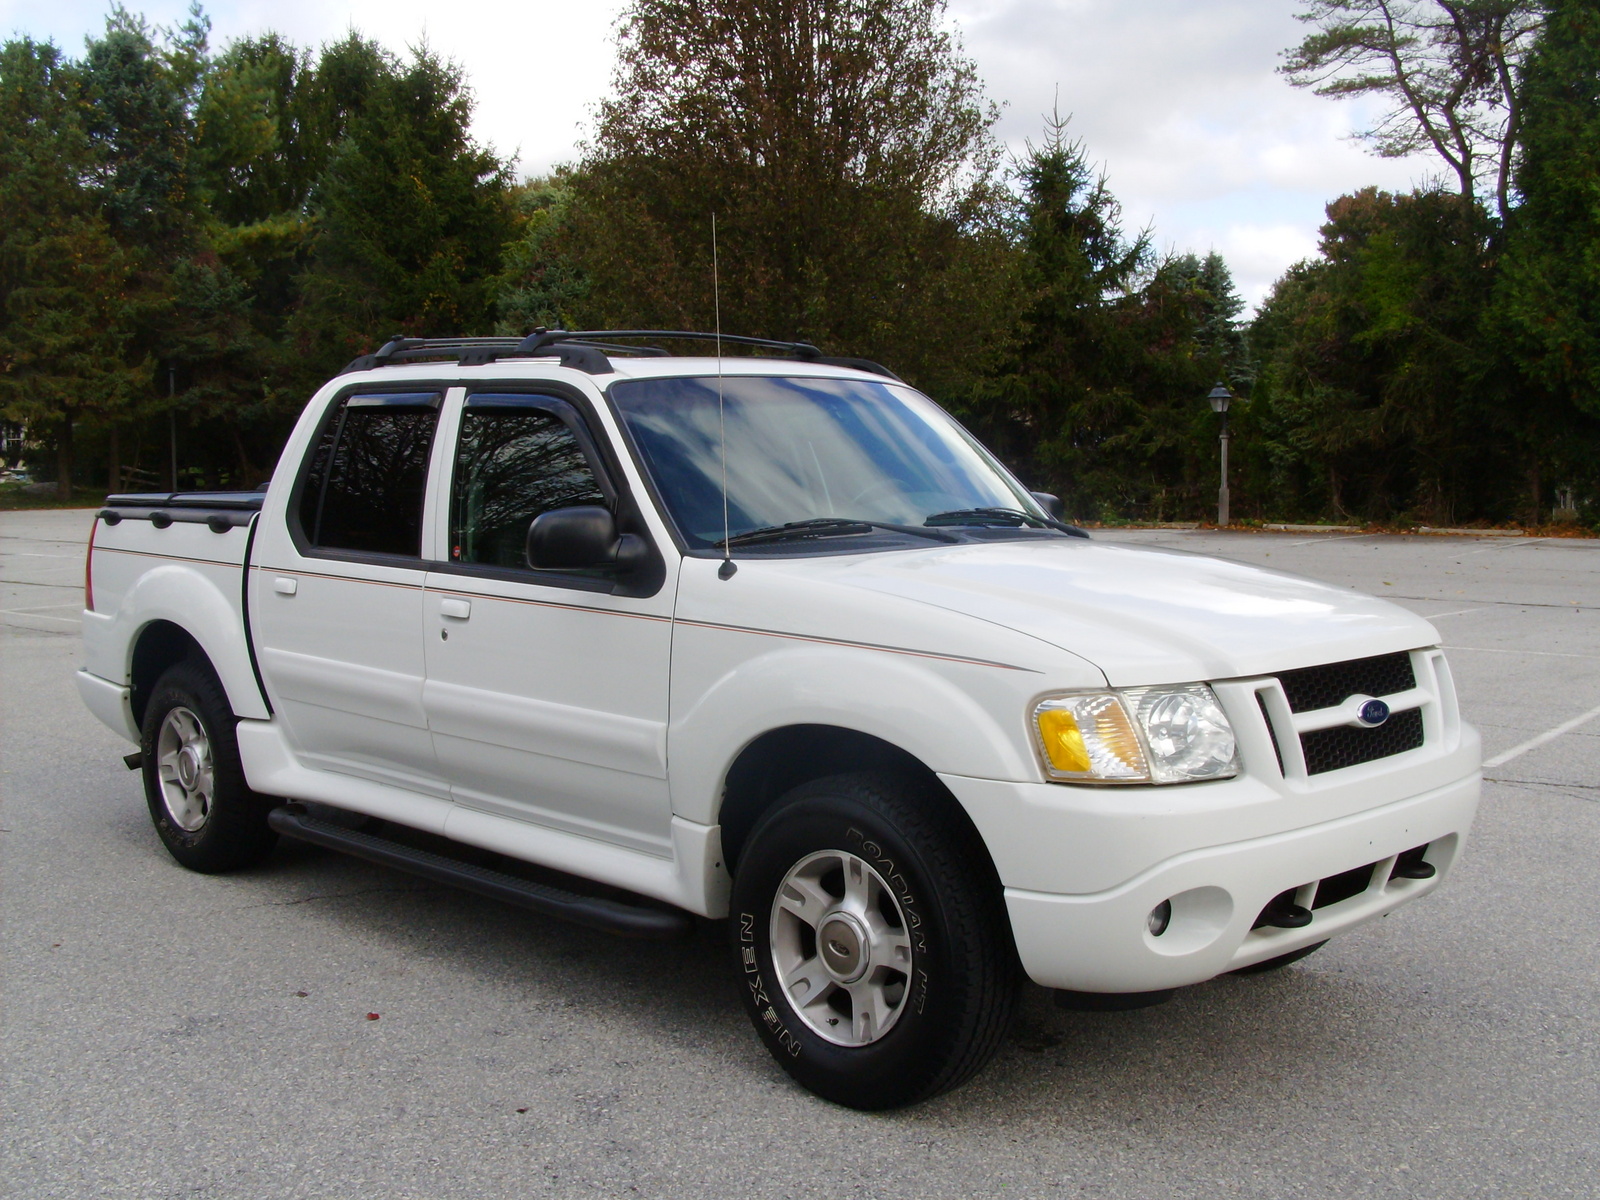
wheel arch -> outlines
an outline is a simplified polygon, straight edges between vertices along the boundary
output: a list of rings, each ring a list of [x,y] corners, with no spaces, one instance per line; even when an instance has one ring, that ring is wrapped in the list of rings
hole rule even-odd
[[[966,811],[933,770],[913,754],[877,736],[841,726],[821,724],[795,724],[769,730],[745,745],[727,771],[722,802],[718,815],[724,859],[730,874],[736,869],[740,851],[761,818],[782,796],[803,784],[837,774],[871,772],[898,775],[917,786],[931,801],[946,807],[970,837],[998,888],[999,878],[982,837]]]
[[[181,662],[194,661],[202,663],[215,674],[216,668],[197,639],[176,622],[164,619],[149,621],[140,631],[133,641],[130,668],[130,704],[136,728],[142,728],[146,709],[157,682],[167,670]]]

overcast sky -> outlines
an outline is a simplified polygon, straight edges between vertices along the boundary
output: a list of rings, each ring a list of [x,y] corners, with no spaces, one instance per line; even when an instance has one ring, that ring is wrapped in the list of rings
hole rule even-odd
[[[1056,96],[1095,160],[1104,164],[1130,229],[1152,225],[1158,247],[1224,254],[1247,300],[1255,304],[1287,266],[1313,252],[1326,201],[1365,184],[1402,189],[1438,173],[1429,160],[1386,161],[1370,156],[1346,137],[1364,122],[1359,108],[1297,92],[1275,74],[1279,53],[1303,33],[1293,16],[1302,0],[950,0],[950,13],[992,97],[1005,106],[998,132],[1014,148],[1038,134]],[[274,28],[300,45],[317,46],[353,28],[399,51],[426,38],[435,50],[463,65],[477,97],[476,134],[534,174],[573,157],[595,104],[609,90],[617,0],[429,3],[417,0],[211,0],[215,44]],[[0,0],[0,30],[53,40],[76,55],[86,34],[104,27],[105,0]],[[159,24],[180,20],[188,0],[128,0],[128,7]]]

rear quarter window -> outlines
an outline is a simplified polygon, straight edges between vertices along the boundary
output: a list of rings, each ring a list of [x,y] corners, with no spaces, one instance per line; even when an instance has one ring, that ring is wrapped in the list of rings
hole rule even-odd
[[[299,520],[306,540],[315,548],[420,558],[423,509],[429,460],[439,415],[440,396],[435,392],[347,396],[328,422],[310,460],[300,499]]]

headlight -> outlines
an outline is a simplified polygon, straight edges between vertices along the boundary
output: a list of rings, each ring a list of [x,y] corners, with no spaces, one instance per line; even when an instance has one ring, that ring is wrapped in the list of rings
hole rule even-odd
[[[1239,771],[1234,733],[1212,690],[1203,684],[1174,687],[1130,689],[1118,692],[1081,693],[1050,697],[1037,704],[1032,720],[1050,778],[1065,781],[1164,784],[1231,777]]]

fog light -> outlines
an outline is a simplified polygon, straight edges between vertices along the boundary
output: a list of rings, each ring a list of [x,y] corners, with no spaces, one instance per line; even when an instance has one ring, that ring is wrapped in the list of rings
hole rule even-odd
[[[1171,919],[1172,911],[1171,901],[1164,901],[1149,912],[1147,919],[1147,929],[1152,936],[1159,937],[1167,930]]]

